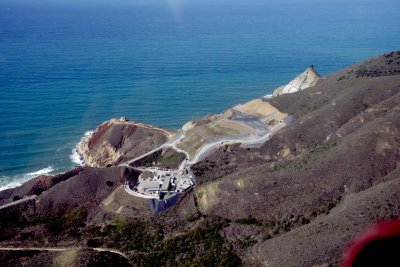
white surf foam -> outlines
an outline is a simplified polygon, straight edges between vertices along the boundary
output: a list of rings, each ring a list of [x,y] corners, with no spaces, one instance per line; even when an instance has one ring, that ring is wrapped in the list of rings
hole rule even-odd
[[[81,139],[72,150],[72,154],[70,156],[71,161],[77,165],[80,166],[84,166],[84,161],[81,148],[83,143],[85,142],[93,135],[94,131],[87,131]]]
[[[50,174],[56,172],[53,166],[50,165],[45,168],[35,171],[27,173],[22,175],[10,176],[0,176],[0,191],[20,186],[31,179],[36,177],[42,175]],[[87,131],[81,139],[76,145],[73,149],[70,158],[72,162],[79,166],[83,166],[84,163],[81,151],[81,147],[82,143],[87,141],[92,135],[95,131]]]
[[[22,183],[18,182],[12,182],[3,186],[0,186],[0,191],[8,189],[17,187],[22,185]],[[6,176],[1,176],[2,181],[4,179],[10,179]]]
[[[273,94],[268,94],[266,95],[262,98],[269,99],[273,98]]]
[[[48,174],[54,171],[54,167],[49,165],[49,166],[40,170],[33,172],[27,173],[26,176],[29,177],[35,177],[41,175]]]
[[[32,172],[27,173],[22,175],[18,175],[13,177],[6,176],[2,176],[0,177],[0,181],[10,181],[8,184],[0,186],[0,191],[7,189],[14,188],[20,186],[31,179],[41,175],[44,175],[49,174],[55,171],[54,167],[50,165],[48,167]]]

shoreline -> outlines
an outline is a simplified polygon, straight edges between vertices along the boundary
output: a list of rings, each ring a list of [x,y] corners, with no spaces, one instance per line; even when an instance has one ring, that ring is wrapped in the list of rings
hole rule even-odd
[[[82,146],[87,143],[89,139],[94,133],[94,131],[92,130],[84,133],[80,140],[75,146],[72,150],[72,153],[69,158],[70,158],[70,160],[78,166],[85,166],[85,163],[83,154],[82,150]]]
[[[85,132],[79,141],[75,145],[72,149],[69,158],[73,164],[72,168],[77,167],[81,167],[86,166],[85,159],[83,151],[84,146],[95,132],[95,130],[90,130]],[[20,186],[24,183],[38,176],[44,174],[41,174],[34,176],[30,176],[27,178],[23,177],[26,175],[29,175],[30,173],[26,174],[23,174],[21,179],[12,179],[12,181],[5,185],[0,187],[0,191]],[[163,132],[167,134],[168,138],[173,137],[175,133],[171,132],[166,129],[163,129],[159,127],[150,125],[145,123],[137,122],[131,122],[146,128],[152,127],[152,129],[158,130]],[[184,129],[186,127],[190,127],[196,119],[188,121],[181,126],[177,131]],[[273,94],[269,94],[256,98],[262,101],[266,101],[271,98],[273,98]],[[53,170],[45,174],[49,174],[55,170]],[[299,75],[295,77],[295,81],[297,79]],[[241,101],[240,103],[235,105],[241,105]],[[124,121],[128,121],[123,117]],[[7,177],[6,175],[1,177]],[[252,99],[251,101],[256,99]],[[220,115],[224,113],[218,114]]]
[[[54,167],[54,165],[50,164],[46,167],[35,171],[10,176],[4,175],[0,176],[1,180],[0,179],[0,191],[2,191],[18,187],[32,179],[42,175],[53,175],[60,174],[56,171],[60,169]],[[75,167],[85,166],[84,158],[82,152],[82,145],[85,144],[94,132],[95,131],[87,131],[81,138],[79,142],[75,145],[70,154],[69,158]],[[2,181],[4,178],[4,183],[2,186]]]
[[[2,191],[18,187],[32,179],[42,175],[49,175],[54,172],[58,170],[53,167],[53,165],[48,165],[47,167],[40,169],[36,171],[25,173],[20,175],[10,176],[0,176],[2,178],[11,179],[8,183],[0,186],[0,191]]]
[[[305,71],[295,76],[293,80],[289,82],[286,86],[291,86],[291,90],[287,92],[282,92],[279,94],[284,94],[296,92],[310,87],[316,84],[321,77],[317,74],[310,76],[310,68],[314,71],[313,67],[308,67]],[[74,165],[70,167],[81,167],[86,166],[84,154],[84,146],[87,145],[88,141],[93,135],[95,132],[95,130],[89,130],[84,133],[79,142],[77,142],[71,151],[69,158]],[[119,118],[121,119],[111,119],[110,122],[114,121],[119,122],[120,120],[124,122],[132,123],[139,126],[146,128],[151,128],[154,130],[162,131],[170,139],[177,134],[169,130],[143,123],[139,122],[131,122],[124,117]],[[229,109],[227,110],[235,109],[236,107],[240,107],[245,108],[245,105],[251,103],[258,100],[262,102],[268,102],[268,100],[276,96],[276,91],[285,86],[282,86],[274,90],[272,94],[268,94],[251,100],[243,104],[241,103],[237,104]],[[10,182],[4,186],[0,187],[0,191],[11,188],[17,187],[35,177],[37,176],[30,176],[26,178],[24,174],[22,179],[14,179]],[[192,127],[193,129],[196,119],[185,122],[186,123],[179,129],[185,131],[184,129],[187,128],[186,131],[189,131]],[[305,86],[302,86],[302,81],[307,78],[308,82]],[[222,116],[226,112],[225,110],[223,113],[214,115]],[[264,136],[260,139],[264,140]]]

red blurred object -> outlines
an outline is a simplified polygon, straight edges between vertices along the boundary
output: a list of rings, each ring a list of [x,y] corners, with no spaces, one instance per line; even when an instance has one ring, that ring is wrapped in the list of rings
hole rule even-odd
[[[386,221],[378,224],[370,228],[358,238],[354,242],[346,251],[342,264],[343,267],[354,267],[385,266],[400,266],[400,219],[390,221]]]

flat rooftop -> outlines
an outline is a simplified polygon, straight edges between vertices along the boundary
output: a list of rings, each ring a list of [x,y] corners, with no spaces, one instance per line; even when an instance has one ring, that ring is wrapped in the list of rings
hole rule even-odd
[[[166,178],[165,176],[163,183],[161,187],[161,191],[169,191],[171,179],[171,176],[167,176]]]

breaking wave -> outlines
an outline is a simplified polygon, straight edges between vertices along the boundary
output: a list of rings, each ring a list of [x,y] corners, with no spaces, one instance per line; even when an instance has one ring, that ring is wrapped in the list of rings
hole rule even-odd
[[[0,176],[0,191],[7,189],[14,188],[20,186],[24,183],[31,179],[41,175],[44,175],[49,174],[55,171],[54,167],[49,165],[48,167],[41,169],[37,171],[31,172],[21,175],[17,175],[12,177],[8,176]]]
[[[75,164],[79,166],[83,166],[84,164],[81,147],[82,143],[86,141],[93,135],[94,131],[87,131],[81,139],[72,150],[72,152],[70,156],[71,161]]]

